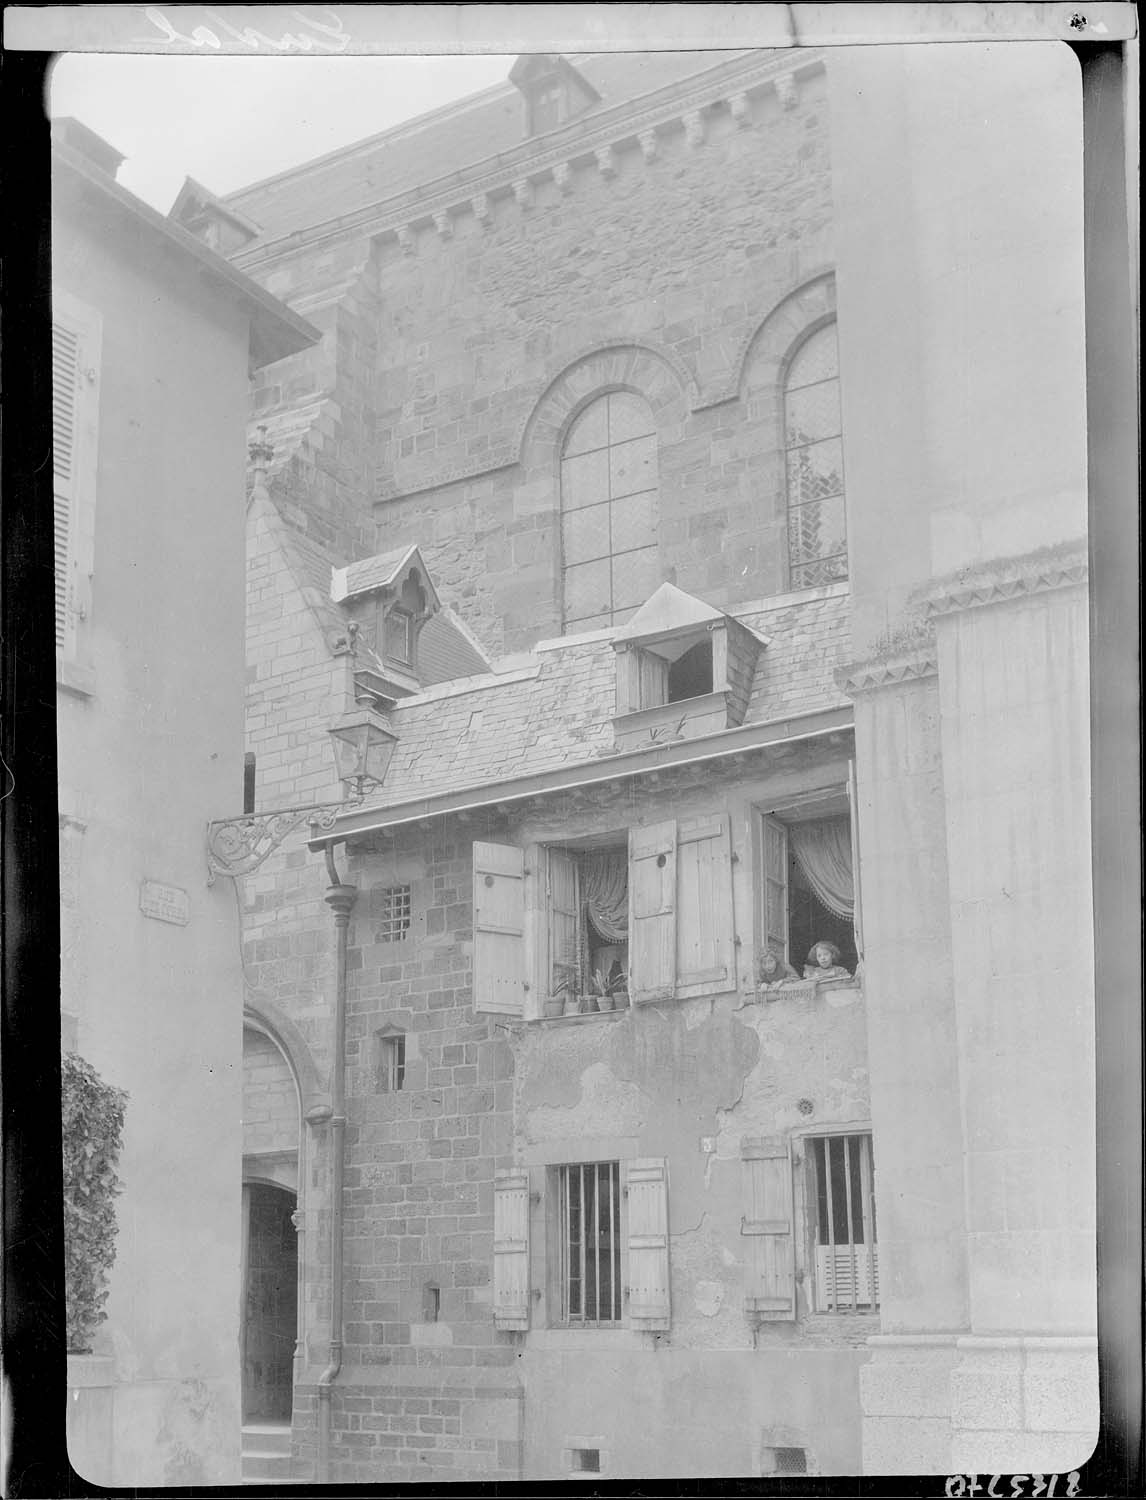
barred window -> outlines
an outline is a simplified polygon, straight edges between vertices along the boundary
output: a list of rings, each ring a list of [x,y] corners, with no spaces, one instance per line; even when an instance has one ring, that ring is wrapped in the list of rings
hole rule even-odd
[[[565,442],[561,466],[562,540],[565,631],[587,631],[620,623],[654,591],[659,581],[657,538],[658,512],[658,461],[656,427],[651,409],[643,397],[630,392],[613,392],[592,402],[573,423]]]
[[[808,1141],[809,1184],[815,1243],[814,1306],[818,1312],[872,1312],[878,1307],[878,1271],[871,1138],[868,1134],[813,1137]]]
[[[378,942],[395,942],[404,940],[410,926],[411,918],[411,887],[407,885],[386,888],[381,893],[381,904]]]
[[[619,1162],[602,1162],[562,1166],[558,1171],[563,1319],[568,1324],[596,1326],[620,1323],[622,1314],[620,1209],[621,1205]]]
[[[847,563],[837,330],[834,323],[820,328],[799,347],[788,369],[784,402],[790,585],[794,588],[812,587],[847,577]]]

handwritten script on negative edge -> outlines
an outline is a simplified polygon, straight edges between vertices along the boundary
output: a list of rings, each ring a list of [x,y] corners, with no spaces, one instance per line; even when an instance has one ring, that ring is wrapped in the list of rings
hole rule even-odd
[[[200,13],[210,20],[211,25],[194,25],[186,32],[178,29],[163,11],[154,7],[145,7],[144,14],[158,34],[143,38],[132,38],[134,43],[150,47],[159,42],[168,46],[206,48],[218,51],[237,43],[254,51],[265,49],[278,53],[301,52],[342,53],[352,41],[337,12],[325,7],[317,17],[294,9],[290,13],[302,29],[296,32],[284,32],[276,38],[250,26],[235,26],[224,16],[209,7],[203,7]],[[189,26],[188,12],[194,13],[194,7],[181,7],[181,24]]]

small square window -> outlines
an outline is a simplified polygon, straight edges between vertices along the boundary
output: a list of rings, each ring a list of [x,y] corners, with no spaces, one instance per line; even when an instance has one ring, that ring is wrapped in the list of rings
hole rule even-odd
[[[601,1473],[601,1463],[600,1448],[575,1448],[571,1450],[572,1460],[572,1468],[575,1472],[590,1473]]]
[[[379,927],[377,940],[381,942],[395,942],[404,940],[409,929],[411,920],[411,888],[408,884],[384,889],[381,893],[381,906]]]
[[[378,1066],[378,1081],[380,1092],[397,1092],[404,1087],[406,1054],[406,1039],[403,1033],[395,1033],[379,1037]]]

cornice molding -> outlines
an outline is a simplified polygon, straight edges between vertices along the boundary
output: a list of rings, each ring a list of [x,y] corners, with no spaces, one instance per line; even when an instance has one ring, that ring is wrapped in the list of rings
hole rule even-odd
[[[556,144],[539,150],[531,141],[482,163],[431,182],[306,229],[290,232],[236,254],[231,264],[246,271],[350,235],[395,236],[404,244],[403,231],[433,226],[436,214],[472,212],[473,200],[484,195],[488,199],[513,195],[516,183],[552,176],[555,169],[580,161],[596,166],[599,156],[623,144],[638,144],[646,161],[655,156],[655,133],[680,126],[694,138],[699,125],[685,121],[715,106],[772,86],[786,109],[791,107],[797,83],[823,70],[823,54],[800,50],[799,55],[754,51],[685,85],[673,84],[644,97],[634,111],[633,100],[571,123]],[[742,104],[733,111],[738,125],[747,124]]]
[[[921,679],[936,675],[938,671],[937,653],[933,642],[914,651],[883,657],[876,657],[847,664],[834,673],[835,684],[852,698],[862,693]]]
[[[1001,603],[1017,598],[1086,584],[1088,580],[1088,557],[1085,539],[1055,547],[1042,549],[1024,555],[974,567],[935,581],[918,593],[917,598],[927,618],[932,618]]]

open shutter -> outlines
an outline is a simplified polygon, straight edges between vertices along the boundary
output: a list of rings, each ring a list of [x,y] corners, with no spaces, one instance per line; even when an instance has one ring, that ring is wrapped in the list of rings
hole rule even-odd
[[[475,1010],[523,1018],[526,976],[524,901],[524,852],[518,847],[476,842],[473,847],[474,909],[473,993]]]
[[[548,911],[549,957],[547,985],[549,994],[562,996],[579,993],[584,986],[581,970],[578,866],[574,859],[559,849],[550,848],[547,852],[548,862]]]
[[[529,1328],[530,1295],[529,1280],[529,1176],[526,1168],[500,1169],[495,1174],[494,1217],[494,1323],[500,1329],[524,1330]]]
[[[630,1160],[627,1167],[628,1259],[628,1318],[633,1326],[647,1330],[668,1330],[670,1323],[667,1176],[667,1166],[664,1158]]]
[[[53,301],[52,345],[53,353],[53,494],[55,557],[55,640],[57,653],[67,658],[75,655],[77,619],[85,612],[91,563],[97,439],[97,401],[100,330],[99,314],[63,294],[58,294]]]
[[[727,814],[680,820],[677,826],[677,885],[676,994],[680,998],[735,989],[736,981],[730,821]]]
[[[634,1003],[672,998],[675,992],[676,937],[677,831],[675,820],[654,825],[631,828],[629,837],[630,995]]]
[[[796,1317],[794,1236],[792,1218],[792,1168],[788,1143],[784,1137],[742,1138],[741,1153],[744,1169],[747,1210],[741,1221],[741,1235],[747,1238],[745,1310],[757,1318],[769,1320],[792,1320]]]
[[[761,824],[762,921],[760,955],[770,947],[781,958],[788,960],[788,873],[789,857],[787,828],[775,818],[763,815]]]

